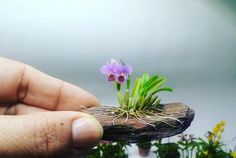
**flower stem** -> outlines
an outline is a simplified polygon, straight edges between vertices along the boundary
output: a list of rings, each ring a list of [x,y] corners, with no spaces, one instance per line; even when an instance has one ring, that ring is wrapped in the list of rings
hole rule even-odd
[[[118,101],[121,107],[122,110],[124,107],[124,105],[122,95],[120,91],[117,91],[117,95]]]
[[[129,90],[126,90],[124,94],[124,103],[123,101],[124,107],[122,108],[128,108],[129,101],[130,95]]]
[[[121,89],[121,84],[117,82],[115,82],[117,91],[120,91]]]
[[[120,89],[121,91],[121,84],[117,82],[115,82],[115,84],[117,91],[117,98],[120,105],[123,110],[123,104],[124,104],[122,95]]]
[[[129,74],[128,77],[128,78],[126,82],[126,89],[129,90],[130,88],[131,81],[130,76]]]

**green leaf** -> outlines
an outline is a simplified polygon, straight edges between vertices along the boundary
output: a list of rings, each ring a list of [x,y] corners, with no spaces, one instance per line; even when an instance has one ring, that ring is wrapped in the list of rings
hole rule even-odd
[[[185,145],[182,141],[178,141],[178,145],[179,144],[183,146],[185,146]]]
[[[152,92],[153,95],[157,93],[158,92],[162,91],[166,91],[173,92],[173,89],[170,87],[164,87],[166,88],[162,88],[155,90],[157,91]]]
[[[128,103],[128,110],[132,108],[132,104],[133,100],[132,97],[130,97]]]
[[[123,99],[121,94],[119,90],[117,93],[117,95],[118,101],[121,107],[122,109],[123,107]]]
[[[141,110],[143,107],[145,101],[145,97],[143,96],[141,96],[141,103],[140,103],[138,108]]]
[[[137,97],[137,98],[134,103],[134,106],[131,108],[134,110],[136,110],[138,105],[140,105],[141,101],[141,97]]]
[[[135,84],[132,91],[131,97],[133,97],[138,94],[138,93],[140,89],[141,83],[141,79],[139,78],[137,78],[135,82]]]
[[[125,89],[129,90],[130,89],[131,79],[130,80],[130,75],[128,75],[128,78],[126,82],[127,88]]]
[[[145,82],[146,83],[149,79],[150,78],[148,73],[144,73],[141,79],[141,88]]]
[[[159,99],[151,106],[156,107],[158,107],[159,103],[160,103],[161,99]]]
[[[148,92],[152,89],[154,88],[152,87],[155,87],[159,82],[156,80],[154,80],[154,81],[145,87],[143,87],[143,88],[140,95],[142,96],[146,96]]]
[[[124,101],[123,105],[124,103],[124,108],[127,107],[128,107],[129,100],[130,96],[130,94],[128,90],[126,90],[124,96]]]
[[[142,85],[142,88],[139,94],[139,95],[144,96],[145,92],[145,89],[149,88],[153,86],[153,84],[157,84],[156,83],[158,76],[154,76],[151,78],[146,82]]]
[[[145,99],[144,105],[146,105],[150,104],[150,103],[152,96],[153,95],[148,95]]]
[[[158,78],[158,82],[155,86],[154,85],[152,89],[150,89],[150,93],[155,94],[153,92],[157,91],[166,81],[168,79],[164,78],[160,78],[159,80]]]
[[[150,95],[145,98],[144,96],[142,96],[142,100],[141,104],[139,108],[141,111],[141,109],[145,109],[145,107],[150,105],[150,101],[152,96]]]
[[[159,96],[152,96],[152,99],[150,101],[150,105],[151,105],[155,102],[158,97]]]
[[[150,78],[150,79],[143,83],[143,87],[141,88],[145,88],[146,87],[156,80],[157,80],[158,76],[154,76]]]

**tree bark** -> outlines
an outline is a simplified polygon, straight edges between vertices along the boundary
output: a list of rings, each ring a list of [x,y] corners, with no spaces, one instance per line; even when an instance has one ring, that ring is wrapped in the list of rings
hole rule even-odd
[[[160,107],[161,110],[157,110],[154,115],[147,115],[141,119],[138,119],[134,117],[129,117],[127,121],[126,115],[121,117],[117,118],[117,114],[111,111],[113,111],[115,107],[113,106],[107,106],[95,107],[87,109],[81,111],[92,115],[100,122],[104,129],[104,134],[102,140],[115,141],[123,141],[131,143],[135,143],[156,140],[176,135],[181,133],[189,127],[194,118],[194,110],[190,109],[189,107],[182,103],[170,103],[168,104],[161,104]]]

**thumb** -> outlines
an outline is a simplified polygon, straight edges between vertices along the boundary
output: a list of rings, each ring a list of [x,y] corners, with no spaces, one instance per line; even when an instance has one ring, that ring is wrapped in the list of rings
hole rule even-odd
[[[79,112],[71,112],[62,111],[58,112],[43,112],[35,113],[27,115],[13,116],[0,116],[0,157],[46,157],[55,155],[60,153],[61,156],[62,151],[69,151],[68,149],[74,148],[82,152],[87,150],[91,148],[101,139],[103,132],[101,125],[92,116]]]

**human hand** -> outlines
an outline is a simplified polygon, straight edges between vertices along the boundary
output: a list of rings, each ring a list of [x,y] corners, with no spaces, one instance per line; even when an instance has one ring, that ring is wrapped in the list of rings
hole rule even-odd
[[[98,106],[99,104],[98,100],[93,96],[87,92],[71,84],[62,81],[47,75],[27,65],[15,61],[0,57],[0,157],[46,157],[58,155],[62,155],[76,149],[79,153],[83,153],[88,150],[101,139],[103,132],[101,125],[92,116],[80,112],[76,112],[84,107],[88,108],[94,106]]]

